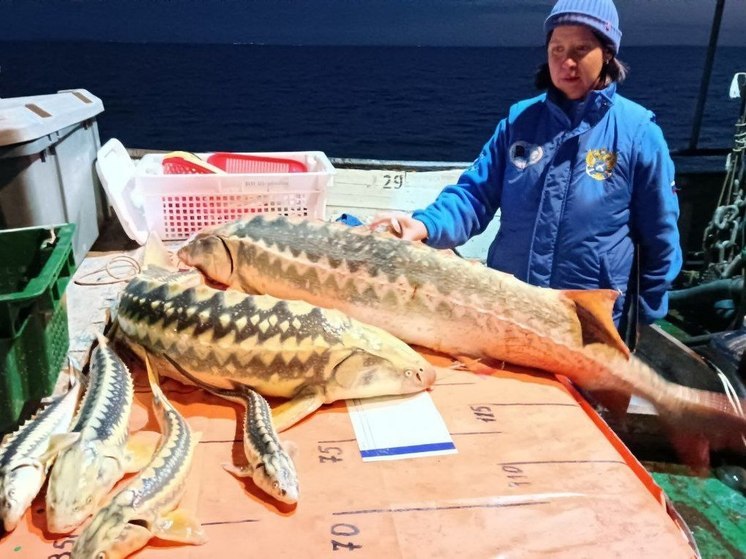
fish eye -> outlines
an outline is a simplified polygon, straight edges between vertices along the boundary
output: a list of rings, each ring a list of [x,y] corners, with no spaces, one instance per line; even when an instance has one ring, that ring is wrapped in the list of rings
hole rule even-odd
[[[107,556],[105,552],[100,552],[96,555],[96,559],[107,559]]]
[[[408,378],[412,376],[413,372],[411,369],[407,369],[404,371],[404,375]]]
[[[92,503],[92,498],[93,500],[92,494],[90,497],[89,495],[87,499],[86,500],[86,505],[88,505]]]

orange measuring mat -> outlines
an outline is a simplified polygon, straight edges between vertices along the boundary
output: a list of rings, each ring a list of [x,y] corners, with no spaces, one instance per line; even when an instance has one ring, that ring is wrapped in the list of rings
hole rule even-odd
[[[239,426],[243,408],[169,379],[162,383],[168,397],[201,436],[182,507],[195,512],[210,541],[201,547],[153,541],[132,557],[153,558],[279,557],[426,558],[644,557],[674,559],[696,556],[681,532],[625,455],[619,452],[573,395],[553,377],[500,370],[484,375],[438,367],[438,381],[430,393],[456,445],[458,454],[363,463],[344,402],[326,406],[279,436],[299,447],[295,460],[300,486],[300,501],[295,507],[282,504],[262,494],[249,479],[239,480],[222,469],[223,462],[245,463]],[[43,495],[38,498],[15,532],[0,538],[0,556],[7,558],[57,559],[69,556],[73,537],[56,537],[46,532]],[[141,366],[132,363],[137,389],[130,430],[158,429],[150,407],[150,395]],[[430,357],[438,365],[447,365],[443,359]]]

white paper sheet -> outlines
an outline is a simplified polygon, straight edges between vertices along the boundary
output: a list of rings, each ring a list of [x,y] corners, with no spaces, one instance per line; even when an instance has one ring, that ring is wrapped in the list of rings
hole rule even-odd
[[[348,409],[363,461],[390,460],[457,453],[456,447],[441,416],[427,391],[414,395],[347,400]]]

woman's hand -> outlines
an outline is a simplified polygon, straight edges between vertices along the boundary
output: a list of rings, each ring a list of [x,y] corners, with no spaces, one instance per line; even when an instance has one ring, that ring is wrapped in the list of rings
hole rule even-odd
[[[369,225],[372,230],[383,228],[404,240],[415,241],[420,241],[427,238],[428,233],[424,223],[414,218],[408,213],[398,212],[382,212],[375,215]]]

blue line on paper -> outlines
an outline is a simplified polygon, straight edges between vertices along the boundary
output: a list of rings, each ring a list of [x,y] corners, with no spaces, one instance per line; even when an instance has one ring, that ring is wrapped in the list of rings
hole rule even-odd
[[[433,443],[417,445],[412,445],[397,447],[391,447],[365,450],[361,450],[361,454],[363,458],[367,458],[381,456],[389,456],[407,454],[414,454],[428,452],[450,450],[455,450],[455,446],[453,442],[444,442],[440,443]]]

